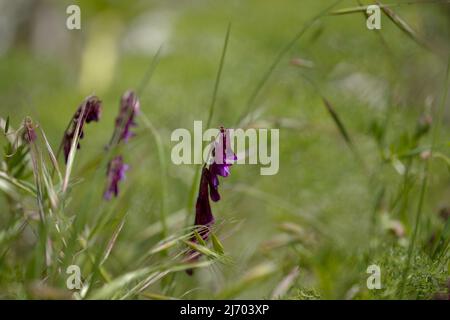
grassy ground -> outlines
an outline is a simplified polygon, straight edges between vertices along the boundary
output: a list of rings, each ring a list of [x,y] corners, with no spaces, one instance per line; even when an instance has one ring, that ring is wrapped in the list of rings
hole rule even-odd
[[[56,298],[71,296],[66,287],[66,267],[72,264],[80,265],[84,287],[75,298],[198,298],[377,299],[410,298],[427,299],[448,291],[450,222],[442,213],[450,207],[449,103],[443,100],[448,89],[449,4],[411,4],[391,8],[396,14],[394,22],[382,13],[380,32],[367,30],[363,12],[320,16],[280,58],[267,80],[264,76],[283,49],[313,18],[333,1],[252,1],[240,2],[195,1],[192,5],[158,2],[125,6],[114,1],[82,1],[82,31],[71,31],[65,49],[39,51],[26,40],[18,41],[0,57],[0,115],[16,130],[28,114],[44,130],[55,153],[70,118],[84,97],[94,92],[103,100],[102,121],[88,125],[74,162],[68,190],[64,192],[56,173],[53,177],[54,186],[45,189],[41,197],[46,223],[40,221],[35,197],[10,181],[14,175],[34,192],[38,190],[33,177],[48,178],[44,169],[33,170],[25,157],[26,171],[18,175],[19,160],[16,164],[3,155],[0,206],[0,298]],[[176,166],[170,162],[170,133],[177,128],[193,129],[193,120],[207,120],[227,26],[231,22],[230,35],[211,126],[237,127],[242,116],[254,115],[248,126],[280,128],[280,171],[274,176],[259,176],[259,166],[234,166],[230,177],[221,181],[222,201],[212,204],[216,222],[214,233],[223,246],[224,252],[210,241],[200,248],[205,256],[198,263],[209,263],[188,276],[183,258],[195,208],[191,188],[199,166]],[[108,156],[103,149],[112,134],[120,97],[128,88],[138,89],[144,84],[140,96],[142,111],[134,139],[110,152],[123,154],[130,167],[119,198],[106,203],[102,198]],[[368,265],[380,265],[382,289],[367,290]],[[146,43],[149,51],[141,52],[130,34],[140,21],[149,21],[153,32],[139,34],[137,44]],[[43,138],[39,133],[36,153],[29,153],[52,170]],[[143,80],[159,45],[163,44],[150,81]],[[45,7],[65,13],[65,4],[44,1]],[[290,61],[299,58],[313,62],[313,68],[297,66]],[[358,6],[357,1],[341,1],[333,10]],[[50,191],[54,191],[59,204],[51,206]],[[330,110],[338,116],[343,125],[340,129]],[[59,164],[63,177],[66,169],[61,157]],[[402,30],[406,22],[415,33]],[[2,135],[1,144],[7,146],[7,139]],[[329,101],[328,110],[321,97]],[[433,147],[432,157],[426,154]]]

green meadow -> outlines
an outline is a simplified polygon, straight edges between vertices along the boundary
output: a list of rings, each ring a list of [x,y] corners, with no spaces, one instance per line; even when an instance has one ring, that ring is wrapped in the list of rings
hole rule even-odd
[[[366,25],[366,1],[255,1],[148,1],[80,0],[81,30],[66,29],[68,1],[13,1],[0,10],[0,107],[0,299],[448,299],[450,282],[450,117],[449,98],[450,2],[391,1],[380,9],[381,30],[369,30]],[[202,164],[175,165],[171,160],[173,130],[184,127],[192,133],[194,121],[203,121],[204,128],[279,129],[279,171],[274,175],[260,175],[261,165],[232,165],[228,178],[219,177],[220,201],[210,203],[215,221],[206,240],[201,237],[194,225]],[[59,146],[77,110],[89,95],[98,95],[102,105],[100,120],[84,124],[82,140],[74,140],[67,164]],[[134,136],[126,142],[111,143],[123,93],[133,89],[140,101],[140,112],[135,115]],[[119,185],[119,194],[108,201],[104,199],[109,161],[118,154],[129,167]],[[80,269],[80,286],[73,288],[74,277],[73,264]],[[36,139],[26,139],[31,130],[36,133]],[[371,287],[377,276],[381,287]],[[194,251],[199,259],[185,258]]]

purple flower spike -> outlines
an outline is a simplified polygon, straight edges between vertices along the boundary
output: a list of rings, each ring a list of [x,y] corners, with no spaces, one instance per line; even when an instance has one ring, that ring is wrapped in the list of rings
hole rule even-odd
[[[108,165],[107,175],[108,177],[108,186],[106,191],[104,194],[104,198],[109,201],[113,195],[117,198],[119,191],[118,185],[121,180],[125,179],[125,173],[128,169],[128,165],[124,164],[122,156],[117,156],[110,161]]]
[[[135,116],[139,113],[140,107],[140,103],[138,98],[133,91],[129,90],[122,96],[120,105],[119,114],[116,119],[115,126],[116,124],[116,134],[119,134],[118,141],[125,140],[123,141],[128,142],[129,138],[133,137],[134,133],[130,131],[132,127],[136,126],[135,120]]]
[[[112,146],[112,144],[118,144],[123,140],[125,143],[135,134],[130,131],[132,127],[136,126],[135,117],[139,112],[140,104],[139,100],[134,92],[128,89],[123,95],[120,102],[119,113],[115,120],[115,127],[113,135],[107,148]],[[125,172],[128,168],[128,166],[124,164],[121,156],[116,156],[108,165],[108,188],[104,195],[104,199],[109,200],[114,196],[117,197],[119,192],[118,183],[125,178]]]
[[[68,159],[73,140],[75,137],[75,133],[78,123],[80,128],[79,130],[77,139],[82,139],[84,136],[84,124],[93,121],[98,122],[100,118],[101,114],[101,102],[98,97],[94,96],[90,96],[81,104],[74,115],[70,124],[67,130],[65,131],[62,143],[66,164]],[[79,142],[77,145],[77,149],[81,148]]]
[[[214,223],[214,217],[212,213],[209,198],[213,201],[216,202],[220,200],[220,195],[218,191],[219,181],[218,176],[227,177],[230,173],[230,168],[232,164],[237,158],[231,148],[229,132],[221,126],[220,131],[219,141],[215,143],[212,151],[213,161],[207,169],[206,164],[202,170],[198,198],[197,196],[196,208],[195,225],[200,227],[197,230],[203,240],[207,240],[209,236],[211,227]],[[188,253],[188,261],[191,262],[197,260],[201,254],[191,249]],[[190,269],[186,271],[189,275],[193,275],[193,270]],[[191,238],[191,242],[198,242],[195,236]]]

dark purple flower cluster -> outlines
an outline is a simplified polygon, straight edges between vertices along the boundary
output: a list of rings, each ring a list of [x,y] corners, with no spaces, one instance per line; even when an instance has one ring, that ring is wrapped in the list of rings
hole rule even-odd
[[[74,138],[78,139],[82,139],[84,135],[84,124],[93,121],[98,122],[100,118],[101,112],[101,102],[98,97],[94,96],[89,96],[78,108],[69,125],[67,130],[65,131],[62,143],[65,159],[66,164],[68,159],[68,158]],[[76,129],[78,125],[79,127],[78,137],[75,137]],[[79,150],[80,145],[78,141],[77,147]]]
[[[229,132],[221,126],[218,141],[215,141],[212,151],[213,162],[208,167],[204,166],[202,172],[198,197],[197,196],[196,210],[195,225],[202,226],[208,226],[213,224],[214,220],[210,207],[209,198],[213,201],[216,202],[220,200],[220,195],[218,191],[219,181],[218,176],[227,177],[230,175],[230,168],[232,164],[237,158],[231,149]]]
[[[108,185],[107,189],[104,194],[104,199],[110,200],[114,194],[116,198],[119,192],[119,188],[118,185],[121,180],[125,179],[125,173],[128,169],[128,165],[124,164],[122,156],[117,156],[111,160],[108,165],[107,173]]]
[[[221,197],[218,191],[219,181],[218,176],[227,177],[230,175],[230,168],[232,164],[237,158],[231,148],[229,131],[222,127],[221,127],[218,141],[215,142],[212,151],[213,160],[209,167],[205,166],[203,167],[200,182],[199,191],[196,203],[196,208],[195,225],[198,226],[198,232],[203,240],[207,240],[210,232],[210,228],[215,222],[210,205],[209,198],[215,202],[219,201]],[[188,261],[195,261],[199,256],[198,252],[190,251],[188,255]],[[196,237],[194,236],[190,240],[196,243]],[[191,275],[193,270],[188,270],[187,273]]]
[[[79,107],[72,118],[70,123],[64,134],[61,146],[64,153],[65,162],[67,163],[74,139],[77,139],[77,150],[81,147],[79,142],[84,136],[84,125],[93,121],[98,122],[101,115],[102,105],[100,99],[96,96],[88,96],[85,100]],[[130,129],[136,125],[135,118],[139,112],[140,104],[139,100],[135,92],[128,90],[121,98],[120,102],[119,113],[115,121],[115,127],[112,141],[117,144],[124,140],[125,144],[134,134]],[[113,196],[117,197],[119,192],[119,182],[125,178],[125,173],[129,166],[125,164],[121,155],[118,155],[108,162],[107,174],[108,182],[104,196],[105,200],[110,200]],[[25,128],[24,139],[30,142],[36,140],[36,135],[34,131],[28,130],[25,122]],[[78,127],[78,134],[76,135]]]

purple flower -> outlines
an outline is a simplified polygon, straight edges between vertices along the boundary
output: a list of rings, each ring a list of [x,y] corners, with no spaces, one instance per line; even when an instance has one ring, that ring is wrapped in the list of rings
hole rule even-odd
[[[108,147],[112,146],[112,144],[117,144],[121,141],[127,142],[134,134],[131,130],[131,128],[137,125],[134,120],[140,109],[140,104],[139,100],[134,92],[128,89],[121,98],[119,113],[115,120],[115,127],[114,132]],[[119,192],[118,183],[125,178],[125,172],[128,168],[128,166],[124,164],[121,156],[118,156],[111,160],[108,166],[108,188],[104,195],[105,200],[110,200],[113,194],[116,198]]]
[[[220,195],[218,192],[219,181],[218,176],[224,177],[228,177],[230,174],[230,168],[232,164],[237,158],[231,148],[229,131],[222,127],[221,126],[220,131],[219,141],[215,143],[214,150],[213,148],[212,154],[214,158],[213,162],[209,165],[210,175],[210,179],[209,181],[210,185],[211,199],[215,202],[220,201]]]
[[[98,97],[94,96],[89,96],[79,107],[73,117],[69,125],[67,130],[65,131],[62,143],[65,159],[66,164],[71,149],[72,143],[74,138],[78,139],[82,139],[84,135],[84,124],[93,121],[98,122],[100,118],[101,114],[101,102]],[[76,128],[79,125],[78,137],[75,137]],[[81,147],[78,141],[77,148],[78,149]]]
[[[140,107],[140,103],[138,98],[134,92],[129,90],[122,96],[121,100],[119,112],[115,122],[115,131],[114,136],[118,135],[118,143],[122,140],[128,143],[128,139],[134,136],[134,133],[130,131],[132,127],[136,126],[135,120],[135,116],[139,113]]]
[[[28,143],[33,143],[37,138],[37,137],[32,120],[30,119],[32,118],[27,117],[24,121],[24,126],[23,139]]]
[[[107,189],[104,194],[104,198],[107,200],[111,199],[113,195],[117,198],[119,191],[118,185],[121,180],[125,179],[125,173],[128,169],[128,165],[124,164],[122,156],[117,156],[110,161],[108,165],[107,173],[108,179],[108,184]]]
[[[210,181],[210,171],[205,166],[202,171],[198,197],[197,196],[196,208],[195,225],[202,226],[211,226],[214,222],[214,217],[213,217],[209,201],[209,189],[208,189]],[[205,241],[207,238],[207,234],[204,239]]]
[[[195,225],[198,226],[197,231],[203,240],[207,240],[209,236],[210,230],[210,226],[213,225],[215,220],[211,210],[209,199],[209,194],[210,172],[206,166],[202,168],[202,173],[200,181],[199,191],[196,203],[196,208]],[[189,250],[187,261],[192,262],[199,258],[199,253],[193,250]],[[197,242],[196,236],[195,235],[191,237],[190,241]],[[192,275],[194,270],[188,269],[186,272],[190,275]]]
[[[231,149],[229,131],[222,127],[220,129],[220,134],[218,142],[215,142],[212,152],[213,160],[208,169],[205,164],[202,170],[199,191],[196,204],[196,208],[195,225],[199,227],[197,230],[203,240],[207,240],[210,233],[210,228],[214,223],[215,219],[212,213],[209,198],[215,202],[220,201],[220,195],[218,191],[219,181],[218,176],[225,177],[229,176],[232,163],[238,159]],[[190,250],[188,254],[188,261],[192,262],[198,259],[200,255],[199,253],[192,250]],[[187,270],[188,275],[193,275],[193,270],[191,269]],[[197,242],[195,235],[191,239],[192,242]]]

